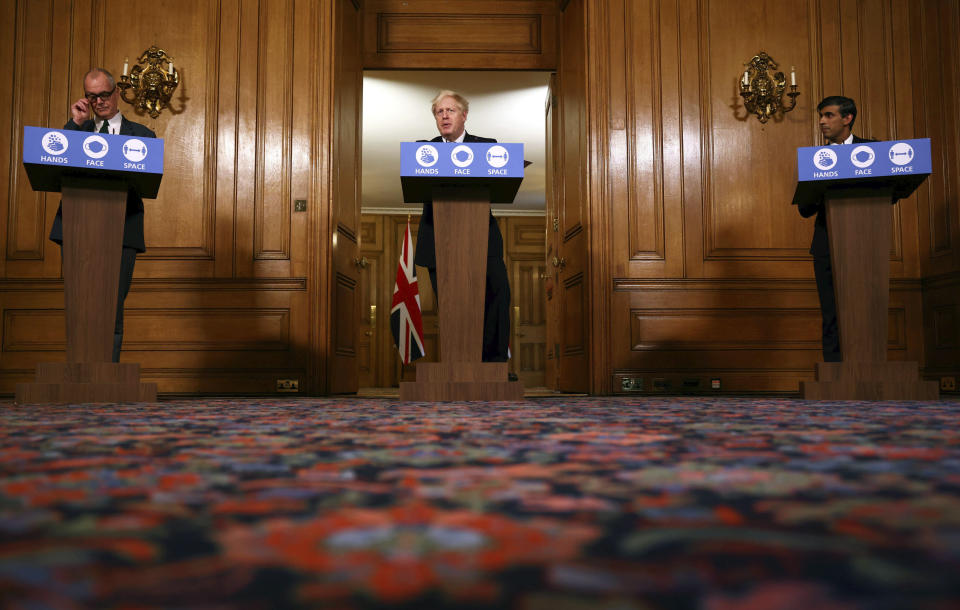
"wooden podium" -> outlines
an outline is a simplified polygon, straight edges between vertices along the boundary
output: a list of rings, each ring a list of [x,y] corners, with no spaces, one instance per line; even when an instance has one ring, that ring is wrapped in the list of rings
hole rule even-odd
[[[456,180],[438,184],[430,179],[402,178],[404,182],[404,199],[409,202],[432,200],[437,268],[440,354],[441,360],[435,363],[423,362],[416,364],[416,382],[400,382],[400,400],[405,401],[518,401],[523,399],[523,387],[520,381],[508,381],[508,364],[504,362],[481,362],[490,202],[512,202],[520,181],[493,180],[491,185],[475,181],[458,184]]]
[[[152,402],[156,400],[156,383],[140,383],[140,365],[136,363],[112,363],[112,355],[124,221],[128,188],[143,188],[142,195],[155,198],[161,176],[140,176],[135,180],[129,180],[117,174],[94,169],[62,168],[24,163],[35,191],[62,191],[63,244],[62,248],[66,337],[66,362],[38,363],[34,382],[16,384],[16,402],[21,403]]]
[[[920,182],[914,177],[900,181],[864,181],[853,187],[847,185],[827,186],[823,192],[827,213],[827,222],[838,315],[842,362],[820,362],[815,365],[815,382],[801,382],[800,388],[803,398],[817,400],[936,400],[939,394],[937,382],[921,380],[917,362],[887,361],[889,289],[889,256],[892,223],[890,205],[893,197],[901,198],[910,194]]]

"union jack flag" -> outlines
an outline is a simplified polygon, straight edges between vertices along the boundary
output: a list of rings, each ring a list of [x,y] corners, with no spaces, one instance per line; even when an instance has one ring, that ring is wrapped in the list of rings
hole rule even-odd
[[[416,274],[413,258],[413,249],[409,223],[408,219],[397,272],[390,313],[391,330],[403,364],[408,364],[424,355],[422,319]]]

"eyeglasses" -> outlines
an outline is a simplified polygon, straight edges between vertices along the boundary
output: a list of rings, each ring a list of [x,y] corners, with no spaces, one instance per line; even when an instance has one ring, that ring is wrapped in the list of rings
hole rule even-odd
[[[85,97],[91,104],[95,103],[98,98],[102,101],[106,101],[112,96],[116,89],[115,87],[109,91],[106,91],[98,93],[85,93]]]
[[[435,111],[435,115],[439,117],[446,115],[455,115],[460,112],[460,108],[440,108]]]

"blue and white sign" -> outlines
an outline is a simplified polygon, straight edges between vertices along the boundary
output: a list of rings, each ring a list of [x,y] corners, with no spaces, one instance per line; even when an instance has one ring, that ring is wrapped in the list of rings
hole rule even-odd
[[[930,145],[930,139],[903,140],[860,143],[849,145],[809,147],[797,148],[798,181],[840,180],[885,178],[909,175],[926,175],[932,172]]]
[[[524,174],[523,143],[483,143],[403,142],[401,146],[401,176],[421,177],[482,178],[522,178]]]
[[[23,162],[27,164],[108,170],[126,172],[163,174],[163,163],[164,143],[162,139],[147,138],[35,127],[24,127]]]

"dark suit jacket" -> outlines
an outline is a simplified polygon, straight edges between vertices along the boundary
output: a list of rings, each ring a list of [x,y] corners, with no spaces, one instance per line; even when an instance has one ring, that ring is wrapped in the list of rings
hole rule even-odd
[[[829,241],[826,220],[826,210],[822,198],[818,203],[802,204],[798,206],[798,210],[802,217],[806,218],[816,214],[813,236],[809,252],[813,256],[819,258],[829,258],[830,254],[829,249]],[[853,143],[874,142],[877,140],[861,138],[854,134]]]
[[[425,202],[419,225],[414,261],[418,265],[429,268],[436,268],[435,246],[432,203]],[[491,212],[489,222],[487,258],[503,258],[503,242],[502,235],[496,222]],[[480,137],[465,133],[464,142],[483,143],[495,143],[496,139]],[[442,136],[435,137],[429,142],[442,142]]]
[[[135,249],[139,252],[145,252],[144,233],[144,210],[142,198],[131,188],[127,194],[126,213],[123,236],[123,246]],[[144,125],[129,120],[123,115],[119,132],[120,135],[155,138],[156,134]],[[57,212],[49,237],[51,241],[62,244],[62,206]],[[71,118],[65,125],[63,129],[93,132],[95,128],[95,121],[91,119],[78,126]]]

